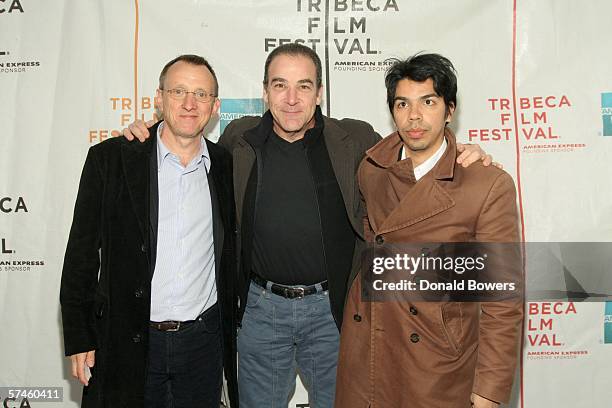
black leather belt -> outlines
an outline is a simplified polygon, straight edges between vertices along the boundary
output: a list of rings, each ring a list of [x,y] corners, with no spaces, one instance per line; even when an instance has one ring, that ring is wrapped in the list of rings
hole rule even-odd
[[[188,321],[170,321],[156,322],[150,321],[150,327],[156,329],[160,331],[173,332],[178,331],[182,328],[186,328],[195,322],[195,320]]]
[[[303,287],[295,287],[282,285],[271,282],[252,272],[251,278],[255,283],[263,288],[267,288],[269,281],[271,284],[270,289],[272,293],[290,299],[300,298],[317,293],[320,290],[314,285]],[[326,291],[328,288],[328,282],[327,280],[320,283],[321,291]]]

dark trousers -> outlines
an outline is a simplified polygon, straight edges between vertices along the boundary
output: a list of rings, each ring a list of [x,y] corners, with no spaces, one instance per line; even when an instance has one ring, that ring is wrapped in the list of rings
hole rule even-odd
[[[145,408],[202,408],[219,407],[222,384],[222,354],[220,320],[218,307],[216,304],[206,311],[187,327],[175,332],[166,332],[151,328],[149,330],[149,363],[145,395]]]

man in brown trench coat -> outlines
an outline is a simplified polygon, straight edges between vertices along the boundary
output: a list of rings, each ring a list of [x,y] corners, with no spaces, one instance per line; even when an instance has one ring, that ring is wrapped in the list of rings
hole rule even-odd
[[[393,63],[386,76],[388,103],[398,130],[367,151],[358,171],[358,180],[366,204],[365,237],[371,244],[434,242],[517,242],[519,237],[513,179],[501,169],[476,164],[467,168],[456,165],[456,143],[454,135],[447,127],[456,106],[456,79],[451,61],[437,54],[424,54]],[[362,298],[361,288],[364,284],[359,275],[353,280],[345,308],[338,366],[336,408],[482,408],[495,407],[509,399],[515,371],[523,312],[520,299],[495,302],[370,302]]]

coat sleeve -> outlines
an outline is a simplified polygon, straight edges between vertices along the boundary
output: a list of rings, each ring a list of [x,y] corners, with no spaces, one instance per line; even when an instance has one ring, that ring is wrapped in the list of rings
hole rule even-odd
[[[248,130],[258,125],[261,119],[260,117],[248,116],[233,120],[226,126],[217,143],[228,151],[232,156],[233,154],[234,147],[244,133]]]
[[[103,183],[100,169],[94,148],[90,148],[81,176],[68,243],[64,259],[61,281],[60,296],[65,352],[66,356],[78,353],[93,350],[97,348],[94,320],[94,297],[100,265],[101,231]]]
[[[503,243],[490,245],[489,250],[499,251],[493,259],[489,253],[489,260],[498,259],[487,267],[494,268],[489,275],[501,281],[513,281],[518,283],[512,298],[507,300],[481,303],[481,314],[480,318],[478,356],[473,392],[492,401],[501,402],[508,402],[516,369],[523,319],[523,311],[522,260],[520,251],[518,219],[516,204],[516,192],[512,178],[505,172],[497,177],[488,194],[477,221],[476,237],[477,241]]]

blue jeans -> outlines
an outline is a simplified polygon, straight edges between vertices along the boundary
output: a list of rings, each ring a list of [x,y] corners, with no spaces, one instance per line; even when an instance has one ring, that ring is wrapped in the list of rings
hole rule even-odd
[[[287,408],[290,395],[295,386],[297,369],[308,392],[310,408],[332,408],[334,403],[337,358],[339,343],[339,334],[331,312],[328,292],[324,291],[297,299],[287,299],[277,295],[251,282],[245,311],[241,328],[238,333],[238,351],[239,363],[238,376],[240,403],[241,408]]]

